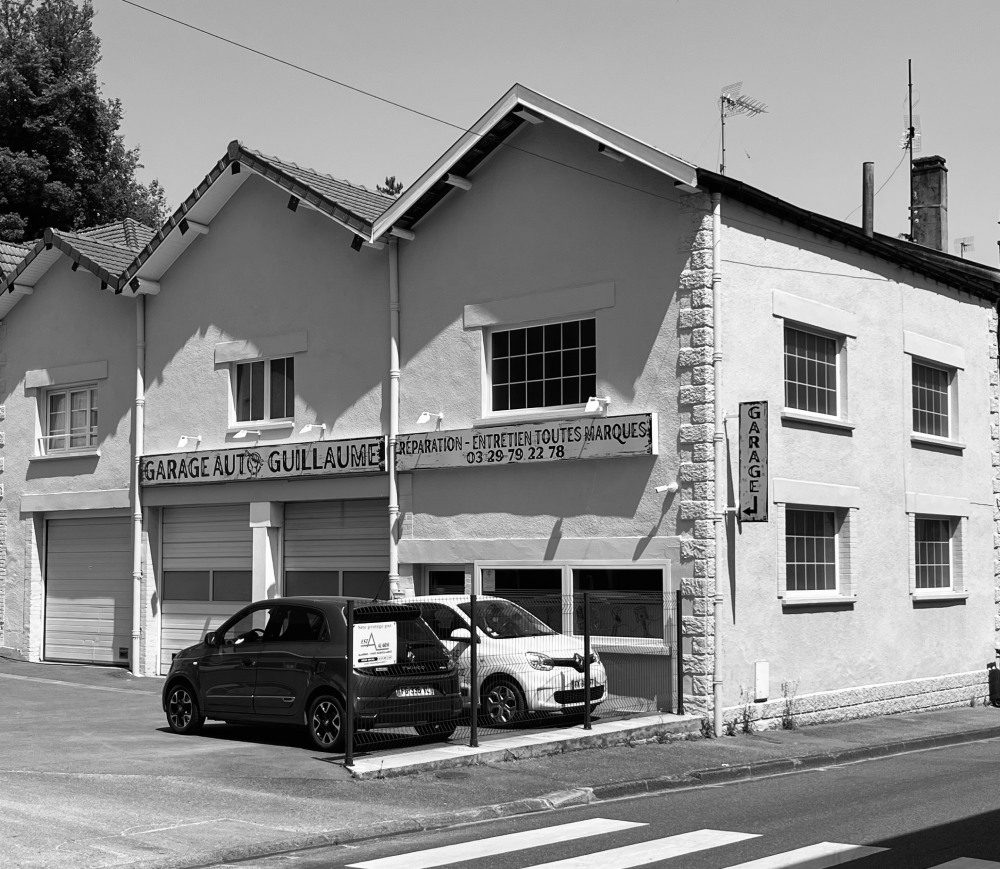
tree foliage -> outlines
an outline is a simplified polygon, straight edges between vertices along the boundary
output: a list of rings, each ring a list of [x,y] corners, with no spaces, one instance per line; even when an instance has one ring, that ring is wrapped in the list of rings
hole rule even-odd
[[[134,175],[141,166],[138,148],[127,149],[119,129],[124,112],[119,100],[102,98],[96,72],[101,43],[92,30],[93,8],[90,0],[79,5],[71,0],[0,0],[0,238],[15,241],[39,237],[45,228],[76,229],[131,217],[153,227],[162,221],[166,211],[163,189],[157,180],[143,186]]]
[[[397,181],[396,176],[392,175],[385,178],[384,184],[377,185],[377,190],[381,193],[395,197],[403,190],[404,185],[401,181]]]

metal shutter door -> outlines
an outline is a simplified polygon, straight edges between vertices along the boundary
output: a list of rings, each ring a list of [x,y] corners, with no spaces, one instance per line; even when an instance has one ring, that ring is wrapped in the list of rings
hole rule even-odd
[[[216,506],[163,507],[161,536],[162,546],[161,572],[177,571],[239,570],[252,571],[252,531],[249,526],[249,504]],[[173,654],[186,647],[200,642],[206,634],[244,605],[237,601],[212,602],[206,601],[163,600],[161,627],[161,672],[167,673]]]
[[[119,518],[104,517],[89,519],[51,519],[47,521],[45,603],[45,658],[50,660],[127,665],[131,642],[132,564],[130,524],[127,517]],[[119,653],[121,649],[127,650],[123,658]]]
[[[284,566],[286,571],[362,570],[388,571],[388,502],[384,499],[355,499],[349,500],[286,503],[284,521]]]

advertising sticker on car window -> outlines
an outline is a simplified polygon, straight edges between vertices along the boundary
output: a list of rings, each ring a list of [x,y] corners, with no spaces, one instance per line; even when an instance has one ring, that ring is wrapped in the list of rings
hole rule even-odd
[[[397,625],[395,621],[354,624],[353,649],[353,666],[372,666],[397,663]]]

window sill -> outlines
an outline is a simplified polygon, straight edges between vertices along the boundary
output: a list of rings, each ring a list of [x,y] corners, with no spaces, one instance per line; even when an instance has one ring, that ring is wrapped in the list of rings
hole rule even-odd
[[[958,592],[947,590],[940,592],[933,592],[924,590],[910,591],[910,596],[914,602],[921,602],[951,600],[966,600],[969,596],[968,592]]]
[[[821,427],[832,428],[850,431],[855,429],[855,424],[843,418],[828,416],[790,409],[783,409],[780,414],[781,419]]]
[[[527,422],[557,420],[562,419],[572,419],[582,417],[598,417],[606,415],[600,412],[586,413],[584,404],[565,406],[560,408],[529,410],[513,412],[504,412],[472,420],[472,426],[475,428]]]
[[[781,606],[787,608],[802,606],[808,606],[812,607],[821,606],[839,606],[848,605],[852,606],[856,603],[858,599],[856,595],[847,596],[843,595],[813,596],[786,596],[781,599]]]
[[[934,446],[958,452],[962,452],[966,449],[967,443],[949,438],[945,438],[927,434],[913,432],[910,436],[911,444],[916,444]]]
[[[288,419],[289,420],[238,423],[228,427],[226,432],[227,436],[231,436],[242,430],[255,431],[259,431],[263,434],[267,432],[277,431],[294,428],[294,420]]]
[[[82,458],[99,457],[101,454],[100,448],[90,448],[61,452],[57,452],[40,455],[32,456],[28,458],[28,463]]]

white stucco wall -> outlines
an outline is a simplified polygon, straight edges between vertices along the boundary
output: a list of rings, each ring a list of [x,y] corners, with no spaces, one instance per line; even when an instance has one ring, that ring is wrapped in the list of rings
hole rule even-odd
[[[65,509],[99,509],[113,504],[123,516],[127,515],[130,462],[131,413],[135,395],[135,301],[100,289],[100,281],[82,268],[73,273],[68,259],[60,257],[35,286],[33,295],[22,298],[4,320],[4,430],[3,505],[6,511],[6,574],[4,584],[4,621],[0,645],[14,654],[37,656],[41,654],[42,579],[39,562],[42,544],[40,513],[22,512],[24,496],[43,496],[35,502]],[[100,454],[33,461],[38,413],[44,413],[39,389],[25,390],[25,371],[72,366],[99,361],[107,362],[107,377],[98,380],[98,441]]]
[[[784,549],[772,496],[770,522],[744,525],[729,535],[731,560],[719,573],[725,599],[723,647],[724,704],[739,705],[741,686],[753,691],[754,661],[770,661],[770,698],[781,698],[781,682],[795,683],[798,695],[979,671],[993,658],[994,605],[992,474],[990,423],[990,306],[985,302],[861,254],[730,201],[723,202],[723,411],[735,415],[740,401],[766,400],[770,409],[770,477],[774,477],[858,487],[860,507],[852,514],[856,603],[843,606],[783,607],[777,591],[784,578]],[[847,417],[856,427],[849,431],[783,421],[783,320],[772,313],[775,290],[849,311],[857,321],[857,336],[846,338]],[[972,502],[963,540],[966,599],[916,604],[909,593],[909,572],[913,546],[906,510],[906,491],[962,498]],[[913,358],[904,352],[904,330],[963,347],[966,367],[958,372],[961,451],[913,445],[909,371]],[[952,685],[921,684],[916,694],[946,686],[953,701],[967,701],[984,677],[975,676]],[[733,488],[738,492],[736,419],[728,429]],[[868,686],[839,702],[863,706],[886,689]]]
[[[401,558],[415,552],[429,561],[468,561],[502,552],[507,558],[556,559],[581,551],[579,540],[590,540],[589,558],[676,558],[677,499],[652,490],[675,479],[678,469],[677,290],[691,246],[692,218],[678,209],[679,195],[670,181],[632,162],[620,164],[599,155],[594,144],[549,122],[520,132],[510,148],[500,150],[473,175],[471,191],[453,193],[416,227],[417,240],[400,245],[401,327],[401,430],[417,432],[416,418],[424,410],[445,412],[442,429],[467,428],[484,415],[481,393],[482,330],[463,328],[463,306],[603,282],[614,284],[614,306],[596,310],[597,354],[597,395],[611,397],[610,414],[659,412],[659,457],[566,462],[525,466],[425,471],[412,476],[412,523],[401,546]],[[611,538],[628,538],[628,542],[611,547]]]

